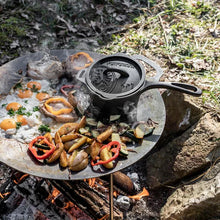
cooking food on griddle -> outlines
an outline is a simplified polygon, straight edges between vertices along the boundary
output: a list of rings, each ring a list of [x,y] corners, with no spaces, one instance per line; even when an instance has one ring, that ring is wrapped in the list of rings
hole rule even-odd
[[[45,164],[55,164],[59,163],[60,167],[69,169],[71,171],[79,171],[89,166],[95,169],[100,166],[110,169],[114,168],[120,158],[126,158],[130,152],[134,153],[133,143],[137,143],[141,142],[145,136],[151,134],[155,126],[147,122],[141,122],[133,124],[127,124],[123,117],[119,115],[110,115],[107,122],[99,121],[89,112],[83,113],[77,109],[80,103],[81,96],[75,97],[81,88],[73,84],[63,85],[61,79],[59,84],[53,84],[53,80],[65,75],[66,71],[72,74],[79,70],[90,66],[93,60],[87,53],[81,52],[68,57],[64,71],[60,62],[49,56],[45,56],[41,60],[28,63],[27,73],[28,77],[23,77],[10,91],[8,95],[1,99],[0,104],[1,109],[0,114],[0,137],[10,139],[14,139],[20,142],[28,144],[27,149],[27,153],[31,153],[34,158]]]
[[[67,168],[72,171],[79,171],[86,168],[89,162],[93,168],[98,165],[104,166],[105,168],[110,169],[117,165],[117,160],[121,158],[126,158],[130,150],[127,145],[133,141],[137,142],[142,141],[143,137],[139,137],[135,132],[136,124],[133,130],[128,124],[120,122],[119,117],[114,117],[118,120],[107,125],[97,121],[96,124],[94,119],[83,117],[77,122],[63,124],[56,132],[54,136],[47,132],[43,137],[41,136],[37,137],[30,142],[29,147],[30,150],[36,159],[41,160],[45,160],[45,163],[59,163],[62,168]],[[146,128],[151,128],[151,134],[154,128],[147,122],[141,122],[144,128],[143,132],[145,132]],[[143,135],[149,135],[149,132]]]
[[[24,78],[20,83],[13,87],[8,95],[1,99],[0,104],[1,111],[0,112],[0,137],[5,137],[15,139],[23,143],[27,143],[31,140],[37,135],[41,135],[42,127],[46,127],[46,125],[52,129],[57,129],[58,123],[45,115],[40,113],[40,103],[44,98],[53,97],[56,91],[50,87],[50,82],[46,80],[32,80]]]

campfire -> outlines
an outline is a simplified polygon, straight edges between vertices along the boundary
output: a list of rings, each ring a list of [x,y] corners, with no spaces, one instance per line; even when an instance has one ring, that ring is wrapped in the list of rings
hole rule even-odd
[[[110,197],[110,181],[108,176],[101,178],[93,178],[80,181],[70,181],[50,180],[36,177],[16,171],[11,171],[13,172],[10,179],[5,180],[6,182],[1,186],[0,199],[0,208],[3,216],[20,215],[22,209],[24,210],[28,209],[32,210],[32,214],[37,219],[89,219],[107,219],[111,216]],[[114,200],[121,196],[126,196],[134,201],[149,195],[148,191],[144,188],[142,192],[135,194],[137,192],[134,187],[133,183],[129,177],[120,172],[113,173],[113,178],[115,181],[113,186],[113,192]],[[123,209],[119,208],[116,204],[112,207],[114,219],[123,219]],[[13,204],[10,203],[14,200]]]

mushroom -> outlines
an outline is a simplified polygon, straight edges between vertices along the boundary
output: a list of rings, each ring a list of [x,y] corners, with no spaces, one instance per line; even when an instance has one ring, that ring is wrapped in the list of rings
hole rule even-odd
[[[29,62],[27,65],[27,75],[34,79],[56,79],[62,76],[64,71],[63,72],[63,67],[61,62],[55,57],[48,55],[50,54],[45,54],[43,58],[40,60]]]

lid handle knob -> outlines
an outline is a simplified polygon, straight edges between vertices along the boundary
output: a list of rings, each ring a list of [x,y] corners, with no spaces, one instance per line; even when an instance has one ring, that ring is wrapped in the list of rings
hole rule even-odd
[[[125,71],[121,69],[113,68],[108,68],[104,70],[103,73],[103,74],[107,75],[109,72],[115,72],[119,74],[121,75],[117,78],[124,77],[129,77],[129,74]]]

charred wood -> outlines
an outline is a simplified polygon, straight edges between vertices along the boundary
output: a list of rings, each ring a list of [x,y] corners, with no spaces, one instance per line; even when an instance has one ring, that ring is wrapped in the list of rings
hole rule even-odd
[[[37,178],[32,176],[30,176],[27,178],[21,183],[15,186],[15,188],[16,192],[26,199],[29,204],[34,207],[45,215],[48,219],[58,220],[62,219],[69,220],[70,218],[66,212],[54,204],[47,200],[47,198],[50,194],[52,190],[52,186],[48,185],[44,179]]]
[[[132,181],[128,176],[123,173],[119,171],[113,173],[113,178],[114,188],[115,190],[120,192],[120,194],[125,195],[129,195],[134,193],[135,191],[134,185]],[[109,182],[109,175],[101,177],[101,179],[102,179]]]
[[[109,200],[108,202],[106,198],[106,197],[88,185],[86,182],[82,181],[69,181],[51,180],[50,182],[60,191],[68,197],[70,201],[77,205],[77,206],[92,218],[95,219],[99,219],[109,214],[110,210]],[[114,218],[115,220],[119,219],[123,219],[123,214],[115,205],[114,208]]]

